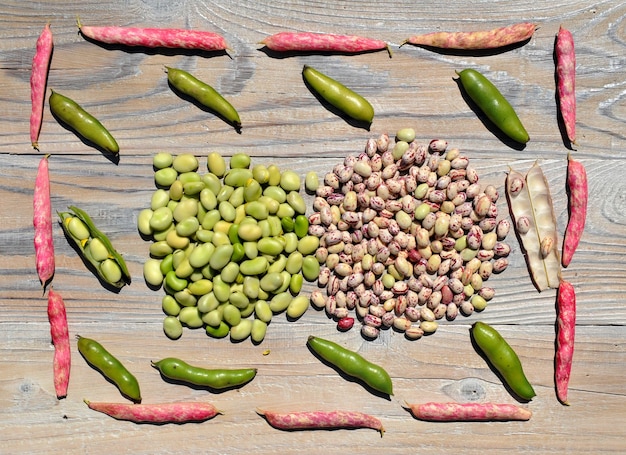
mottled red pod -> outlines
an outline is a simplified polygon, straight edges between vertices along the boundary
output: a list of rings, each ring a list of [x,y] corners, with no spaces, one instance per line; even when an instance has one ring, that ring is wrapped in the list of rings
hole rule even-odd
[[[556,39],[555,46],[557,81],[557,90],[560,113],[562,117],[568,139],[572,144],[576,144],[576,107],[575,84],[576,62],[574,42],[571,32],[560,26]]]
[[[569,193],[569,218],[564,237],[562,252],[562,266],[567,267],[571,261],[574,254],[577,248],[583,233],[586,219],[588,200],[588,186],[586,170],[582,163],[568,156],[567,182],[567,186]]]
[[[84,400],[90,409],[103,413],[119,420],[124,420],[139,423],[164,424],[171,423],[177,423],[177,424],[206,421],[221,413],[215,406],[209,403],[197,402],[177,402],[161,404],[141,404],[98,402],[93,402]]]
[[[525,41],[532,36],[536,28],[536,24],[527,22],[514,24],[509,26],[486,30],[463,32],[436,32],[412,36],[405,40],[404,43],[446,49],[469,50],[493,49]]]
[[[37,40],[35,54],[33,58],[30,81],[31,91],[31,99],[30,134],[31,143],[34,148],[38,150],[38,140],[41,128],[45,98],[46,85],[48,77],[49,67],[53,50],[53,36],[49,24],[46,24]]]
[[[574,349],[576,317],[576,297],[573,285],[562,279],[558,289],[557,306],[557,333],[555,363],[555,381],[557,397],[561,403],[568,405],[568,387],[571,371]]]
[[[280,32],[264,38],[261,43],[271,50],[279,52],[327,52],[358,53],[382,50],[386,49],[391,54],[388,44],[384,41],[361,36],[306,32]]]
[[[36,260],[36,266],[40,281],[44,288],[54,275],[55,269],[55,258],[53,238],[49,175],[48,156],[47,154],[40,161],[35,182],[33,204],[34,243]]]
[[[278,429],[285,430],[295,430],[347,429],[370,428],[379,431],[382,437],[385,431],[380,420],[370,415],[359,412],[351,411],[315,411],[287,412],[283,413],[264,410],[257,410],[258,414],[265,417],[269,424]]]
[[[406,405],[417,419],[429,421],[451,422],[454,421],[504,421],[519,420],[524,421],[529,420],[532,414],[530,410],[513,404],[485,403],[427,402],[429,403],[411,404]]]
[[[71,359],[71,354],[68,325],[67,321],[65,305],[61,295],[50,289],[48,296],[48,305],[47,309],[50,328],[51,338],[55,349],[53,361],[54,387],[58,399],[63,398],[67,396],[67,391],[70,377]]]

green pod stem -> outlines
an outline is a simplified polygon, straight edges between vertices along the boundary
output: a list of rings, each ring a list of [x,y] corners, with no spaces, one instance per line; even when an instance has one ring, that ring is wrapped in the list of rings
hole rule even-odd
[[[156,362],[152,362],[152,366],[158,369],[163,376],[169,379],[185,383],[217,390],[235,388],[243,385],[251,381],[256,376],[257,368],[227,369],[208,369],[190,365],[184,361],[177,358],[169,357]]]
[[[511,391],[520,398],[527,401],[531,400],[536,394],[532,386],[525,375],[519,357],[513,349],[500,334],[500,333],[486,323],[477,322],[472,325],[471,332],[471,336],[478,347],[484,354],[493,367],[499,372],[502,378]]]
[[[483,75],[477,71],[472,69],[465,69],[457,73],[464,89],[467,94],[494,125],[510,138],[519,143],[524,144],[528,142],[530,138],[527,132],[514,109],[493,83]]]
[[[73,100],[52,90],[49,99],[49,103],[51,111],[55,117],[72,130],[76,134],[104,151],[117,155],[119,152],[119,147],[117,142],[108,130],[101,124],[99,120],[89,113]]]
[[[361,122],[369,124],[373,121],[374,113],[374,109],[370,103],[362,96],[353,91],[337,81],[309,66],[304,65],[302,74],[308,85],[320,96],[330,104],[353,119]]]
[[[141,396],[139,384],[137,380],[118,359],[106,350],[101,344],[94,340],[77,335],[78,340],[77,344],[79,352],[90,365],[100,371],[103,376],[115,385],[123,396],[136,403],[141,403]]]
[[[85,211],[74,206],[68,206],[69,212],[58,212],[61,225],[67,237],[73,241],[81,254],[93,267],[100,278],[105,282],[117,288],[121,288],[126,284],[130,284],[131,278],[128,268],[123,258],[113,246],[108,237],[97,228],[90,217]],[[99,266],[100,263],[91,256],[88,249],[85,249],[85,243],[75,238],[68,229],[66,221],[73,217],[77,217],[83,222],[89,231],[90,237],[99,239],[106,248],[110,258],[116,262],[122,273],[122,277],[119,281],[111,282],[102,272]]]
[[[181,93],[193,99],[203,106],[217,114],[238,129],[241,127],[241,122],[240,117],[236,109],[217,91],[209,85],[201,81],[186,71],[179,69],[170,67],[166,67],[168,80],[172,87]]]
[[[357,379],[366,384],[373,389],[388,395],[393,395],[392,381],[389,375],[384,368],[367,360],[357,353],[341,346],[334,342],[317,337],[309,336],[307,344],[312,351],[327,362],[347,375]]]

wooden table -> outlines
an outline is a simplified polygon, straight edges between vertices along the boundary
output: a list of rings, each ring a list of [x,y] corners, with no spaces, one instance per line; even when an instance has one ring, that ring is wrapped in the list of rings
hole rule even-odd
[[[86,0],[80,3],[1,1],[0,65],[0,198],[4,215],[0,235],[0,431],[3,453],[323,453],[505,453],[624,453],[626,449],[624,378],[626,358],[626,234],[625,134],[626,6],[622,1],[586,2],[393,1],[387,2],[216,1],[160,2]],[[488,280],[498,293],[484,312],[442,323],[436,334],[412,342],[392,330],[383,331],[379,339],[365,342],[357,329],[342,334],[323,312],[310,310],[296,323],[276,314],[261,345],[208,338],[203,330],[186,329],[181,339],[171,342],[162,332],[161,290],[149,290],[141,275],[150,245],[136,232],[137,213],[149,205],[154,188],[152,158],[157,151],[196,153],[204,167],[207,153],[249,153],[254,163],[275,164],[303,175],[312,169],[322,176],[347,155],[361,152],[368,138],[414,126],[421,141],[444,138],[467,154],[485,184],[497,185],[501,195],[508,167],[525,172],[537,159],[549,179],[560,235],[568,222],[565,177],[568,152],[587,166],[590,200],[586,229],[574,261],[562,274],[576,288],[578,304],[576,343],[568,408],[558,403],[554,392],[555,290],[538,293],[531,283],[516,237],[506,238],[512,249],[508,270]],[[52,354],[46,304],[35,270],[32,219],[32,193],[37,164],[49,153],[53,211],[76,205],[88,211],[125,257],[134,281],[116,294],[102,287],[55,224],[56,272],[52,285],[65,299],[71,337],[78,334],[99,340],[138,376],[145,403],[201,399],[215,403],[224,414],[202,424],[150,426],[118,421],[88,409],[82,400],[124,401],[114,387],[87,365],[72,342],[72,369],[68,398],[56,400],[52,379]],[[406,402],[480,400],[517,403],[470,343],[468,328],[478,319],[494,325],[518,352],[538,396],[526,405],[534,414],[529,422],[436,424],[418,421],[401,406]],[[30,67],[37,37],[46,21],[51,24],[56,44],[47,85],[79,102],[106,125],[121,145],[119,164],[81,142],[53,118],[46,104],[39,152],[32,150],[28,137]],[[192,52],[150,52],[96,45],[77,34],[76,15],[86,24],[173,27],[210,30],[224,34],[231,47],[227,54],[198,55]],[[529,42],[503,53],[454,55],[401,44],[410,34],[433,31],[486,29],[523,21],[537,21],[539,28]],[[472,66],[487,75],[515,106],[532,138],[524,149],[503,140],[464,100],[454,79],[456,70]],[[281,29],[360,34],[388,41],[394,51],[392,59],[384,52],[355,55],[300,55],[281,58],[262,52],[259,40]],[[309,334],[330,338],[384,366],[393,378],[395,394],[390,400],[375,396],[358,383],[348,381],[312,355],[304,345]],[[287,432],[274,429],[254,411],[259,408],[280,410],[355,409],[380,417],[387,430],[383,438],[372,430]],[[573,32],[577,48],[578,147],[572,152],[564,144],[557,120],[553,51],[555,34],[561,24]],[[240,389],[214,393],[164,382],[149,361],[173,355],[204,366],[258,367],[257,379]],[[370,130],[355,127],[320,103],[302,83],[302,64],[311,64],[368,97],[377,112]],[[176,96],[168,86],[164,66],[184,68],[214,86],[238,108],[243,122],[241,134],[213,115]],[[498,201],[501,217],[509,216],[503,196]]]

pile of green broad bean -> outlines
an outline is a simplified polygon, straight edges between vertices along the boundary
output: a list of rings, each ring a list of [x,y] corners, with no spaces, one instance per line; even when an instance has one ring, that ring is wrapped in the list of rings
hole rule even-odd
[[[207,173],[199,172],[200,163],[196,155],[159,152],[153,158],[155,186],[150,205],[138,214],[138,229],[144,239],[151,240],[150,257],[144,262],[144,280],[154,289],[164,288],[162,308],[166,316],[163,325],[164,333],[171,339],[180,338],[184,328],[205,328],[208,335],[218,338],[229,336],[233,342],[249,338],[257,344],[264,339],[268,325],[275,314],[285,312],[289,320],[296,320],[304,314],[310,305],[309,295],[301,294],[304,281],[316,281],[321,266],[315,255],[320,239],[308,233],[309,223],[306,213],[306,204],[300,192],[301,180],[296,172],[288,170],[281,171],[277,165],[252,165],[250,157],[242,153],[233,154],[228,163],[217,151],[207,155]]]

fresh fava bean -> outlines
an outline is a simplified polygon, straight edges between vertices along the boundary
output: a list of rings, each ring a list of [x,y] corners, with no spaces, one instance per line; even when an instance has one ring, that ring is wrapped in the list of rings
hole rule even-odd
[[[341,346],[334,342],[317,337],[309,336],[307,344],[316,354],[336,368],[342,371],[346,374],[359,380],[366,384],[373,389],[388,395],[393,395],[392,381],[389,375],[384,368],[369,361],[357,353]]]
[[[177,358],[169,357],[152,363],[153,367],[157,368],[164,377],[180,382],[218,390],[239,387],[251,381],[255,377],[257,372],[256,368],[227,369],[221,368],[209,369],[191,365],[184,361]]]
[[[286,311],[287,316],[292,319],[297,319],[301,317],[306,312],[309,307],[309,297],[301,295],[299,295],[292,300],[289,304]]]
[[[368,124],[372,122],[374,115],[374,110],[371,104],[363,97],[337,81],[309,66],[305,65],[303,68],[303,75],[305,80],[311,88],[329,103],[350,117],[358,121]]]
[[[178,91],[192,98],[204,106],[217,114],[226,121],[232,124],[235,128],[239,129],[241,125],[240,116],[234,107],[219,93],[212,87],[183,70],[167,67],[168,82]]]
[[[492,327],[485,323],[479,322],[475,322],[471,329],[471,334],[476,344],[485,355],[489,361],[500,374],[504,381],[517,397],[530,401],[536,394],[532,386],[529,382],[524,373],[521,363],[517,354],[501,335]]]
[[[236,341],[242,341],[246,339],[251,335],[252,325],[253,320],[249,319],[242,319],[238,325],[230,327],[230,334],[231,340]]]
[[[166,316],[163,321],[163,330],[166,336],[173,340],[179,339],[182,335],[183,331],[183,327],[181,323],[177,317],[173,316]]]
[[[319,183],[319,179],[318,174],[314,171],[309,171],[305,176],[305,190],[310,193],[315,193],[317,190],[320,184]]]
[[[84,211],[74,206],[69,206],[69,212],[59,212],[60,222],[67,237],[73,241],[81,255],[92,267],[103,282],[118,288],[130,283],[131,278],[124,259],[116,250],[107,236],[97,228],[88,214]],[[106,258],[103,258],[102,247],[107,250]],[[92,248],[91,243],[94,239],[98,242]],[[78,233],[79,237],[75,236],[73,232]],[[92,257],[92,252],[96,254]]]
[[[139,384],[135,376],[131,374],[121,362],[104,348],[101,344],[94,340],[81,336],[77,336],[78,340],[78,349],[81,354],[89,364],[98,370],[110,381],[115,384],[123,396],[136,403],[141,403],[141,398]]]
[[[492,122],[506,135],[517,142],[524,144],[529,141],[529,135],[521,122],[514,109],[493,83],[483,75],[477,71],[472,69],[465,69],[457,73],[463,87],[469,96]]]
[[[115,155],[119,154],[119,145],[109,131],[92,115],[73,100],[52,90],[49,99],[50,108],[55,117],[68,127],[79,136],[100,149]]]

